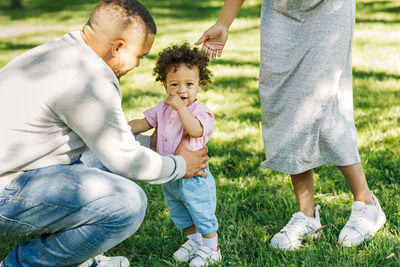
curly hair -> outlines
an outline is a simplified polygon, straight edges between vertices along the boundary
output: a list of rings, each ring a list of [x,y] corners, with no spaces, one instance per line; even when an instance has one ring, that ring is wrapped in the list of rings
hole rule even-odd
[[[156,78],[156,81],[166,82],[166,77],[168,72],[172,69],[176,71],[181,64],[185,64],[190,70],[193,66],[197,66],[199,70],[199,78],[203,85],[211,84],[212,72],[208,68],[208,59],[207,54],[203,52],[199,49],[197,47],[191,48],[189,44],[186,42],[181,45],[182,46],[175,45],[171,47],[165,48],[158,56],[155,68],[153,70],[153,74]]]

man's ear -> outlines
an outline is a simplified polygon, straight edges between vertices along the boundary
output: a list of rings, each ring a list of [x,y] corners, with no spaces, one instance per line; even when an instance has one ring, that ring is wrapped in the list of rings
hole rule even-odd
[[[125,41],[121,39],[117,39],[113,41],[111,48],[111,53],[112,57],[116,57],[118,54],[121,48],[125,45]]]
[[[199,92],[201,90],[203,85],[203,81],[199,81],[199,88],[200,86]]]

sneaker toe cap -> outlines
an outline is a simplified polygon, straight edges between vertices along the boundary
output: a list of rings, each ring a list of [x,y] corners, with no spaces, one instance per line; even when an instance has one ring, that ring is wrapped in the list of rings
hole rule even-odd
[[[350,229],[343,229],[340,234],[339,237],[339,243],[346,247],[356,246],[360,244],[365,238],[362,234],[354,230]]]
[[[271,240],[271,245],[273,248],[284,249],[293,249],[298,247],[302,243],[297,239],[291,240],[289,236],[285,233],[281,233],[281,232],[274,235],[274,236]]]
[[[188,262],[189,260],[189,253],[186,253],[182,251],[177,251],[173,254],[173,258],[177,261],[184,262]]]

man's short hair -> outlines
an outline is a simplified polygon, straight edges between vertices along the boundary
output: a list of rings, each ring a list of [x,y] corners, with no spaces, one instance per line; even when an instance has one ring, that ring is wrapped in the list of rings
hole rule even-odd
[[[114,19],[116,19],[123,29],[120,30],[124,30],[128,27],[134,22],[138,22],[139,21],[143,23],[146,29],[147,34],[157,34],[157,28],[155,22],[153,18],[149,12],[139,1],[135,0],[102,0],[95,8],[90,18],[89,19],[88,23],[90,26],[92,20],[100,10],[102,11],[106,10],[105,12],[109,14]]]

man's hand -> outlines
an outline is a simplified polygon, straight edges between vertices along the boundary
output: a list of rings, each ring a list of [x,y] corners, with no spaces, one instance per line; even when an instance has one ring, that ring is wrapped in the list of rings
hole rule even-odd
[[[174,155],[180,155],[185,159],[186,163],[186,172],[184,176],[187,178],[195,176],[207,177],[209,175],[202,171],[200,171],[208,166],[208,161],[209,157],[207,155],[208,149],[206,146],[196,151],[191,151],[186,147],[189,139],[189,135],[185,135],[182,139],[177,148]]]

